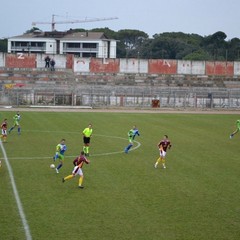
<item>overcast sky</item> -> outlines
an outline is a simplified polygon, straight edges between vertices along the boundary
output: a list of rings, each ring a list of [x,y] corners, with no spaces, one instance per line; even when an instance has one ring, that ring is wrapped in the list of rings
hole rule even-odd
[[[227,39],[231,39],[235,37],[240,38],[240,0],[145,0],[53,0],[5,0],[1,3],[0,26],[0,38],[9,37],[19,35],[32,28],[32,22],[36,21],[41,22],[51,22],[53,14],[58,16],[55,17],[55,21],[82,20],[86,18],[106,18],[117,17],[117,20],[89,22],[70,24],[55,24],[58,31],[68,30],[70,28],[81,28],[90,29],[94,28],[107,27],[115,31],[126,29],[133,29],[143,31],[151,37],[155,34],[166,32],[173,32],[194,33],[203,36],[208,36],[218,31],[222,31],[227,35]],[[38,24],[37,27],[44,31],[51,31],[51,24]]]

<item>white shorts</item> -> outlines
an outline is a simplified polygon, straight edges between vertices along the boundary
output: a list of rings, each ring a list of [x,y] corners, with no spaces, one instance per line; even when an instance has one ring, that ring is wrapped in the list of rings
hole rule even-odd
[[[5,136],[7,135],[7,130],[2,129],[2,135]]]
[[[78,175],[82,176],[83,174],[82,169],[80,167],[76,166],[75,166],[72,172],[72,174],[77,175]]]
[[[163,159],[166,155],[166,151],[162,150],[158,151],[160,152],[160,157],[163,157]]]

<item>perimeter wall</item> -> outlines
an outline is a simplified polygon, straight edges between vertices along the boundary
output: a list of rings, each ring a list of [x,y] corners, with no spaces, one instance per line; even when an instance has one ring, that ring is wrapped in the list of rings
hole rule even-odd
[[[152,75],[156,74],[173,75],[178,75],[223,76],[240,76],[240,62],[218,61],[192,61],[180,60],[158,59],[151,59],[147,60],[143,59],[109,59],[87,58],[77,58],[72,55],[55,55],[49,57],[54,58],[56,63],[55,68],[58,69],[70,69],[75,73],[90,73],[88,74],[97,73],[102,73],[123,74],[127,73],[134,74],[148,74]],[[0,53],[0,68],[33,68],[40,69],[45,67],[45,60],[46,55],[40,54],[21,54],[23,53],[14,54]]]

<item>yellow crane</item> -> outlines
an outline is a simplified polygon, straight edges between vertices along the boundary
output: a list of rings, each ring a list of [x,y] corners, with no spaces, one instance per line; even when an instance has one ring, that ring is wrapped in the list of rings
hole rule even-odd
[[[53,14],[52,17],[52,21],[50,22],[32,22],[32,26],[35,26],[39,24],[51,24],[51,28],[53,32],[54,31],[56,30],[55,25],[58,24],[70,24],[79,23],[92,22],[101,21],[114,20],[119,18],[117,17],[101,18],[86,18],[82,20],[73,20],[59,21],[55,21],[55,16],[59,16]]]

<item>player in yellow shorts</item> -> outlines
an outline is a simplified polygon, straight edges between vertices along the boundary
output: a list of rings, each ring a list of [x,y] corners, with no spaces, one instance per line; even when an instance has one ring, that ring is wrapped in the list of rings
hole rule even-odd
[[[3,142],[6,142],[7,140],[7,127],[8,123],[7,125],[7,119],[4,119],[4,120],[1,125],[1,135],[0,136],[3,140]]]
[[[82,168],[84,163],[89,164],[90,162],[85,156],[84,152],[82,151],[80,155],[76,158],[75,159],[73,162],[74,166],[74,170],[73,168],[72,174],[69,175],[63,178],[62,177],[62,182],[66,182],[65,181],[73,178],[77,175],[81,176],[79,178],[78,188],[83,188],[82,182],[83,184],[83,177],[84,179]]]
[[[164,169],[166,168],[165,161],[166,156],[167,152],[167,150],[171,148],[172,145],[171,144],[170,140],[169,140],[167,135],[164,135],[164,139],[159,142],[157,146],[158,146],[159,150],[160,157],[157,160],[154,166],[156,169],[159,163],[162,163],[162,165]]]

